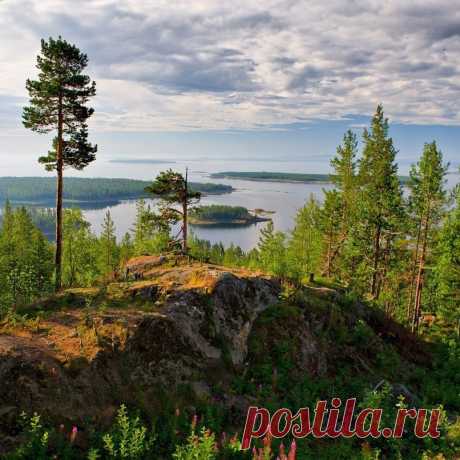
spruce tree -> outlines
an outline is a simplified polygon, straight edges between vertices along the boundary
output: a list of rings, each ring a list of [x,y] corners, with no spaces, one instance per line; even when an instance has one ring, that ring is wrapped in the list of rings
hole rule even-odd
[[[76,169],[82,169],[94,160],[97,147],[88,142],[87,120],[95,111],[87,106],[88,100],[96,94],[95,82],[83,73],[89,60],[86,55],[77,48],[60,37],[56,40],[50,37],[48,41],[41,40],[41,54],[37,56],[37,68],[39,72],[37,80],[28,79],[26,85],[30,98],[30,105],[23,109],[23,123],[25,127],[39,133],[55,132],[56,136],[53,142],[52,148],[47,155],[39,158],[39,162],[45,165],[46,170],[56,170],[57,176],[56,203],[56,240],[55,263],[55,286],[58,291],[61,286],[62,244],[62,210],[63,188],[63,171],[65,167],[72,167]]]
[[[425,144],[422,156],[419,162],[411,167],[409,186],[410,191],[409,206],[411,219],[415,224],[415,230],[416,240],[412,267],[411,272],[408,316],[412,318],[412,331],[417,328],[421,311],[422,295],[422,289],[424,284],[426,260],[434,244],[434,237],[446,203],[445,178],[449,165],[443,164],[442,153],[438,150],[436,142]]]
[[[118,249],[116,241],[115,225],[111,217],[110,211],[108,210],[105,215],[99,240],[101,249],[100,251],[101,261],[101,270],[102,274],[106,274],[115,271],[118,264]]]
[[[379,105],[372,119],[370,130],[365,130],[363,134],[364,149],[362,158],[359,164],[358,178],[360,185],[359,205],[358,214],[359,225],[356,230],[357,243],[362,257],[360,272],[368,279],[371,298],[375,299],[379,297],[382,284],[391,264],[393,256],[393,246],[404,212],[401,185],[398,176],[398,169],[395,159],[397,152],[388,133],[388,121],[384,116],[383,107]]]

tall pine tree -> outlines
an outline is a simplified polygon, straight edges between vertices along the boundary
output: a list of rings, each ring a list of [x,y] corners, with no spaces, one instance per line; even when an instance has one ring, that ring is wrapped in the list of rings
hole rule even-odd
[[[415,244],[413,262],[411,269],[408,309],[408,315],[412,322],[412,330],[416,330],[421,312],[422,296],[426,268],[425,266],[427,258],[434,244],[434,236],[441,218],[446,200],[445,181],[448,165],[443,163],[442,154],[438,149],[436,143],[425,144],[422,156],[419,162],[411,167],[409,184],[410,191],[409,206],[411,221],[415,223]]]
[[[399,225],[403,216],[403,203],[401,186],[398,176],[398,169],[395,158],[397,152],[388,133],[388,121],[384,116],[383,107],[379,105],[372,119],[370,130],[365,130],[363,134],[364,149],[362,158],[359,164],[359,180],[360,184],[359,207],[358,211],[360,224],[357,233],[360,250],[362,256],[361,273],[368,278],[369,292],[372,299],[378,299],[383,281],[390,268],[393,252],[393,244],[399,230]]]
[[[97,147],[88,142],[87,120],[95,111],[87,106],[88,100],[96,94],[95,82],[83,73],[89,60],[86,55],[77,48],[60,37],[56,40],[50,37],[48,41],[41,40],[41,54],[37,56],[38,80],[27,79],[26,85],[30,98],[30,105],[23,109],[23,123],[25,127],[39,133],[56,132],[52,150],[45,156],[40,157],[39,162],[45,165],[46,170],[57,170],[56,209],[55,287],[57,291],[61,288],[62,254],[62,210],[63,188],[63,171],[66,166],[82,169],[94,160]]]
[[[105,215],[99,240],[100,250],[100,265],[102,274],[104,275],[115,271],[118,264],[118,250],[115,231],[115,226],[109,210],[108,210]]]

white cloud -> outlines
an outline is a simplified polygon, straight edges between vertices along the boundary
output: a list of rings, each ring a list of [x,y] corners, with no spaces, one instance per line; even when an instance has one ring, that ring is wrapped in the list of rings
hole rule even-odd
[[[213,129],[251,129],[314,119],[340,118],[347,114],[371,114],[377,103],[383,102],[390,119],[405,123],[448,124],[460,125],[460,116],[457,104],[460,86],[460,11],[457,0],[415,0],[411,2],[363,0],[275,0],[191,1],[87,0],[78,2],[59,0],[3,0],[0,4],[0,119],[8,124],[8,129],[20,125],[18,108],[25,100],[24,80],[34,73],[34,64],[41,37],[61,35],[80,46],[90,57],[90,73],[98,81],[97,111],[92,124],[98,130],[134,131]]]

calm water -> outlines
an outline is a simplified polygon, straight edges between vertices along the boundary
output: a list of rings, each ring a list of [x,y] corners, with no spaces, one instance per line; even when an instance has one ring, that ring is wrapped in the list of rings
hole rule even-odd
[[[303,162],[289,161],[278,162],[272,161],[227,161],[196,159],[187,161],[190,179],[199,182],[217,182],[232,185],[235,189],[234,193],[202,197],[201,204],[219,204],[241,206],[251,209],[259,208],[275,212],[272,216],[275,229],[285,231],[291,229],[297,210],[302,207],[311,194],[322,201],[323,189],[331,188],[329,184],[302,184],[248,181],[210,178],[209,173],[221,171],[269,171],[315,173],[325,172]],[[222,242],[226,247],[233,243],[247,250],[255,246],[258,240],[260,231],[267,223],[263,222],[244,227],[223,228],[219,227],[199,227],[191,226],[191,230],[200,238],[214,242]],[[84,214],[96,233],[100,232],[105,213],[109,208],[116,226],[117,236],[121,237],[132,228],[136,212],[136,205],[134,200],[101,209],[84,210]],[[144,179],[153,179],[159,171],[170,167],[181,172],[185,171],[186,164],[182,161],[169,164],[125,164],[107,163],[107,177],[128,177]],[[458,181],[458,175],[449,175],[449,186]],[[154,206],[155,200],[149,200]],[[401,174],[407,173],[401,170]]]

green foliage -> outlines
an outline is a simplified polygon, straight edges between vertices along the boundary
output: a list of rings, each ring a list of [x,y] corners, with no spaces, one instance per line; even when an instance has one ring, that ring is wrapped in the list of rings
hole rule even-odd
[[[239,206],[213,205],[209,205],[207,206],[201,206],[197,208],[190,213],[190,216],[197,220],[208,221],[226,222],[234,220],[254,220],[254,216],[250,214],[247,208]]]
[[[318,202],[311,196],[305,206],[298,211],[295,222],[295,226],[288,244],[288,255],[289,273],[295,279],[303,282],[307,281],[310,273],[316,273],[319,265],[323,245],[321,227],[321,211]]]
[[[40,460],[47,460],[51,457],[48,456],[49,441],[50,433],[42,425],[40,416],[36,414],[29,418],[24,414],[21,415],[24,429],[26,441],[18,448],[16,452],[6,457],[9,460],[27,460],[31,459]]]
[[[117,268],[119,264],[119,250],[116,239],[114,222],[111,217],[110,211],[107,211],[104,220],[101,233],[99,239],[99,264],[101,273],[107,273],[114,272]]]
[[[154,438],[142,424],[139,417],[130,417],[126,408],[123,404],[118,412],[114,427],[110,433],[103,435],[102,440],[104,445],[103,450],[103,457],[115,460],[141,460],[147,457],[153,448]],[[92,455],[94,456],[94,450]]]
[[[53,269],[52,262],[53,255],[51,246],[40,231],[33,224],[31,218],[25,208],[20,208],[13,210],[7,201],[3,213],[3,223],[0,233],[0,303],[4,310],[13,305],[22,305],[30,303],[31,301],[49,291],[51,287],[51,277]]]
[[[201,197],[201,193],[196,191],[191,188],[186,175],[185,177],[181,174],[170,169],[160,173],[156,178],[151,185],[145,188],[146,192],[156,196],[160,199],[159,206],[159,213],[156,219],[159,226],[169,233],[170,226],[180,222],[180,226],[182,253],[188,253],[188,225],[187,221],[189,213],[193,211],[193,206],[197,204]]]
[[[126,199],[138,199],[149,196],[144,189],[152,182],[132,179],[66,177],[63,198],[67,203],[78,202],[82,205],[86,203],[107,202],[114,203]],[[0,177],[0,200],[10,199],[14,202],[41,203],[45,204],[54,202],[56,194],[56,180],[51,177]],[[228,193],[232,192],[232,187],[227,185],[210,183],[190,183],[191,188],[204,194],[215,194]]]
[[[62,264],[62,277],[63,285],[67,287],[78,286],[87,286],[91,285],[99,274],[97,261],[98,257],[98,242],[96,237],[91,231],[90,225],[84,218],[81,211],[77,209],[67,209],[64,213],[63,232],[64,246]]]
[[[88,134],[86,121],[93,114],[94,110],[86,106],[87,101],[96,94],[96,87],[88,75],[82,74],[88,63],[88,57],[77,48],[60,37],[56,40],[50,37],[48,41],[41,40],[41,54],[37,56],[37,68],[39,72],[37,80],[27,80],[26,85],[30,98],[30,106],[25,107],[23,111],[23,123],[25,127],[40,133],[47,133],[54,130],[58,130],[58,134],[53,143],[53,148],[46,156],[40,157],[39,162],[45,165],[46,170],[53,170],[58,169],[57,158],[57,149],[62,140],[62,157],[64,166],[70,166],[77,169],[82,169],[94,160],[97,146],[92,146],[87,140]]]
[[[171,240],[169,234],[170,230],[169,225],[162,220],[151,208],[145,201],[141,199],[137,202],[136,209],[136,219],[134,225],[133,232],[134,236],[133,241],[132,248],[135,255],[157,254],[168,249]],[[125,248],[127,241],[125,237]]]
[[[173,455],[173,460],[215,460],[217,453],[215,435],[209,431],[204,426],[198,436],[195,432],[195,427],[192,427],[191,433],[187,440],[187,444],[183,446],[177,446],[175,453]]]
[[[287,276],[286,254],[285,235],[281,232],[274,232],[273,222],[269,222],[266,227],[261,230],[261,234],[258,246],[257,261],[258,267],[267,272],[277,276],[283,277]]]
[[[448,322],[454,326],[458,338],[460,335],[460,187],[456,192],[456,207],[450,211],[441,229],[436,250],[437,254],[437,258],[434,272],[437,290],[436,294],[439,307],[439,312]]]

